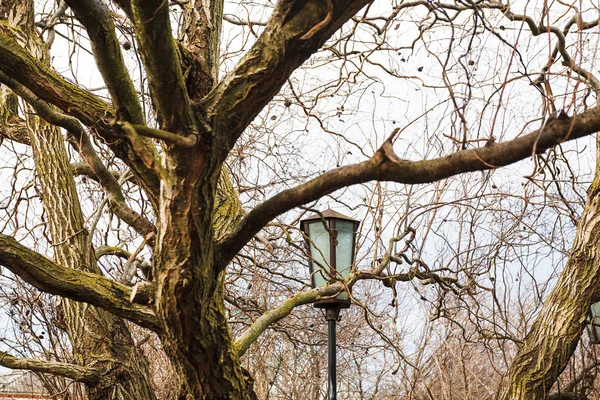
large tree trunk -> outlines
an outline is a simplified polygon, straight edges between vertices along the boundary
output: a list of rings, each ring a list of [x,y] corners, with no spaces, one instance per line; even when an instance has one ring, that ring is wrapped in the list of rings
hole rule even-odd
[[[255,399],[252,380],[242,368],[234,347],[231,333],[229,329],[224,301],[224,272],[213,265],[215,238],[223,236],[240,218],[241,206],[225,170],[215,163],[210,143],[190,149],[185,149],[169,146],[165,160],[166,174],[173,178],[164,183],[161,193],[161,215],[153,264],[157,285],[157,312],[165,323],[162,343],[181,381],[179,399]],[[182,65],[186,72],[185,84],[192,100],[200,100],[216,85],[219,59],[219,45],[223,5],[221,0],[204,3],[196,2],[195,9],[185,9],[182,30]]]
[[[544,303],[539,315],[525,339],[501,387],[498,398],[502,400],[541,400],[545,399],[574,352],[583,331],[591,302],[599,300],[600,276],[600,162],[596,168],[596,173],[588,192],[588,198],[582,215],[578,223],[576,237],[568,260],[555,286]]]
[[[150,380],[146,358],[136,346],[124,320],[96,307],[64,299],[61,304],[63,319],[72,347],[74,357],[77,364],[96,367],[103,373],[100,383],[87,389],[89,400],[125,399],[134,400],[146,399],[151,400],[156,398]],[[84,221],[63,138],[60,129],[41,120],[33,112],[27,113],[28,141],[33,150],[37,175],[42,189],[42,199],[53,243],[54,259],[63,266],[77,269],[81,269],[100,274]],[[21,28],[25,47],[39,59],[47,59],[47,48],[36,35],[33,25],[33,1],[4,1],[3,6],[9,22],[13,26]],[[10,101],[0,105],[5,118],[16,117],[15,110]],[[7,99],[11,100],[11,96],[5,95]]]
[[[213,212],[202,212],[213,209],[219,171],[212,171],[208,168],[194,167],[193,171],[209,171],[209,175],[189,176],[164,190],[163,197],[170,200],[163,203],[161,224],[159,228],[157,247],[153,263],[158,284],[157,299],[158,313],[165,323],[162,339],[165,349],[177,371],[181,382],[179,399],[224,399],[255,399],[251,380],[241,367],[228,325],[224,300],[223,273],[211,263],[214,258],[214,245]],[[190,159],[202,160],[201,156]],[[186,182],[196,182],[187,186]]]

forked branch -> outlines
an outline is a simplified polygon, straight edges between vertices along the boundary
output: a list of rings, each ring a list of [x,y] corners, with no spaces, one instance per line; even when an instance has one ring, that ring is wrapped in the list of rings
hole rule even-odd
[[[20,97],[33,107],[37,114],[47,122],[66,129],[69,133],[71,141],[89,166],[94,176],[106,191],[112,210],[116,215],[144,237],[155,231],[153,224],[146,218],[129,207],[122,192],[121,186],[113,175],[105,166],[93,147],[87,134],[78,120],[73,117],[62,114],[39,98],[23,85],[0,71],[0,82],[10,88]],[[26,131],[25,121],[23,125]]]
[[[14,32],[0,25],[0,70],[7,76],[24,86],[41,99],[57,107],[67,114],[76,118],[85,125],[91,128],[101,136],[114,153],[130,167],[147,193],[153,204],[157,205],[160,184],[158,178],[154,172],[143,163],[126,141],[116,135],[110,124],[115,117],[114,111],[111,106],[92,94],[67,81],[43,63],[33,57],[13,39]],[[151,153],[156,154],[156,150],[148,139],[144,139],[144,147]]]
[[[239,136],[255,117],[282,87],[294,70],[307,60],[328,38],[371,0],[342,1],[338,0],[310,0],[308,1],[279,1],[264,31],[255,44],[232,71],[209,93],[203,104],[210,119],[214,120],[217,129],[223,135],[219,138],[223,143],[223,153],[219,155],[223,160]]]

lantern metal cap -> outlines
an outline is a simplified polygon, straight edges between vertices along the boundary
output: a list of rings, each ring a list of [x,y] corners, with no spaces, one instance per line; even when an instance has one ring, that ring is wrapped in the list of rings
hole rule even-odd
[[[309,221],[331,218],[342,219],[354,222],[359,222],[359,221],[340,213],[329,208],[319,213],[321,214],[316,213],[302,220],[302,222]]]

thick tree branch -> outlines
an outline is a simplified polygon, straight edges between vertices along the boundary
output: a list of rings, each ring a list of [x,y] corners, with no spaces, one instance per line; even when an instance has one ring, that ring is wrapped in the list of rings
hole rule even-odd
[[[156,209],[160,190],[159,180],[154,171],[146,166],[133,150],[126,140],[116,135],[111,123],[115,116],[111,106],[90,93],[67,81],[41,62],[35,59],[24,49],[15,42],[11,36],[11,30],[4,27],[0,24],[0,70],[7,76],[27,88],[39,98],[56,106],[67,114],[75,117],[87,126],[91,127],[102,137],[113,152],[130,167],[138,179],[139,183],[143,186]],[[156,154],[156,150],[149,139],[144,139],[144,144],[147,151]]]
[[[98,259],[105,256],[110,255],[117,256],[122,258],[126,260],[130,257],[132,253],[120,247],[114,246],[99,246],[94,249],[96,258]]]
[[[577,231],[568,259],[554,287],[545,300],[542,307],[517,353],[496,397],[499,400],[527,399],[536,400],[546,399],[546,395],[551,389],[572,356],[583,332],[585,327],[590,305],[598,299],[600,279],[600,176],[597,171],[588,191],[588,198],[581,217],[578,222]]]
[[[122,128],[128,123],[130,128],[135,130],[137,135],[161,140],[168,144],[173,144],[180,147],[187,148],[194,147],[198,142],[198,134],[191,134],[188,136],[182,136],[177,134],[162,130],[150,128],[144,125],[134,124],[130,124],[127,122],[116,121],[115,123]]]
[[[80,162],[81,163],[71,163],[71,167],[75,176],[85,176],[99,183],[100,181],[88,164]],[[117,181],[123,176],[123,173],[116,171],[109,171]]]
[[[155,107],[158,113],[158,119],[161,128],[171,132],[178,132],[184,136],[195,132],[195,119],[192,112],[191,103],[185,85],[175,42],[172,36],[169,11],[169,2],[162,0],[145,1],[135,0],[131,2],[133,12],[133,21],[138,42],[140,46],[140,51],[146,72]]]
[[[138,124],[143,124],[145,119],[142,110],[135,88],[124,63],[120,44],[116,36],[114,23],[107,5],[101,0],[66,0],[66,2],[86,29],[91,42],[94,56],[99,70],[107,86],[117,112],[117,117]]]
[[[275,308],[264,313],[245,331],[235,340],[235,349],[239,357],[243,356],[253,343],[257,340],[260,335],[275,323],[286,317],[297,307],[303,305],[312,303],[325,298],[331,298],[343,291],[346,286],[350,287],[357,281],[361,279],[387,279],[375,273],[367,274],[362,272],[351,274],[344,283],[340,282],[330,285],[321,287],[298,293],[292,297],[287,299]],[[417,274],[400,274],[393,277],[394,281],[408,281],[418,277]]]
[[[305,61],[336,31],[371,0],[344,1],[340,0],[310,0],[306,1],[279,1],[263,33],[252,48],[229,74],[211,91],[203,102],[208,116],[214,120],[216,127],[222,135],[224,157],[247,126],[281,88],[293,71]]]
[[[182,9],[183,24],[179,27],[183,39],[180,49],[187,89],[192,101],[197,102],[201,100],[211,91],[218,81],[219,61],[223,6],[223,0],[213,0],[209,1],[194,1]]]
[[[293,208],[317,199],[343,187],[375,180],[412,184],[429,183],[462,173],[496,168],[517,162],[565,141],[576,139],[600,131],[600,107],[595,107],[571,118],[565,117],[549,120],[543,128],[504,143],[494,144],[480,148],[460,151],[447,156],[431,160],[413,161],[401,160],[394,154],[391,141],[388,139],[372,158],[361,163],[342,167],[329,171],[310,181],[277,194],[252,210],[240,223],[232,233],[222,241],[218,247],[216,267],[224,268],[238,251],[273,218]]]
[[[155,226],[143,215],[135,211],[128,205],[121,189],[121,185],[111,172],[106,167],[96,152],[86,132],[82,130],[78,131],[71,131],[70,141],[79,152],[90,167],[104,189],[108,199],[111,211],[143,237],[147,237],[156,231]]]
[[[0,263],[13,273],[41,291],[94,305],[117,315],[128,319],[142,326],[157,332],[161,329],[158,319],[150,308],[131,303],[129,299],[131,292],[130,288],[94,273],[62,267],[52,261],[20,244],[10,236],[0,235]]]
[[[24,369],[42,373],[65,377],[70,379],[90,385],[95,385],[100,381],[101,377],[100,371],[93,368],[85,367],[73,364],[58,362],[21,358],[14,357],[5,352],[0,352],[0,365],[7,368],[14,369]]]
[[[13,38],[10,30],[0,25],[0,59],[2,59],[0,70],[10,77],[28,88],[40,98],[56,106],[68,114],[77,118],[87,126],[94,127],[98,129],[112,140],[118,139],[110,127],[110,122],[114,117],[112,107],[92,94],[67,81],[41,62],[32,57],[27,50],[17,44]]]

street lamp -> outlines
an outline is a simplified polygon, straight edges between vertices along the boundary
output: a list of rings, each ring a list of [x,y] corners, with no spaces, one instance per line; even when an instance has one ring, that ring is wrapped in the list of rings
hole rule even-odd
[[[311,216],[301,221],[301,229],[306,237],[309,254],[309,265],[312,287],[316,288],[345,279],[349,274],[354,261],[356,234],[360,222],[333,210],[328,209],[320,213]],[[348,297],[348,293],[344,291],[334,298],[320,300],[314,303],[315,307],[324,308],[326,312],[326,319],[328,323],[328,399],[333,400],[337,398],[336,377],[336,324],[341,309],[350,307],[351,302]]]

